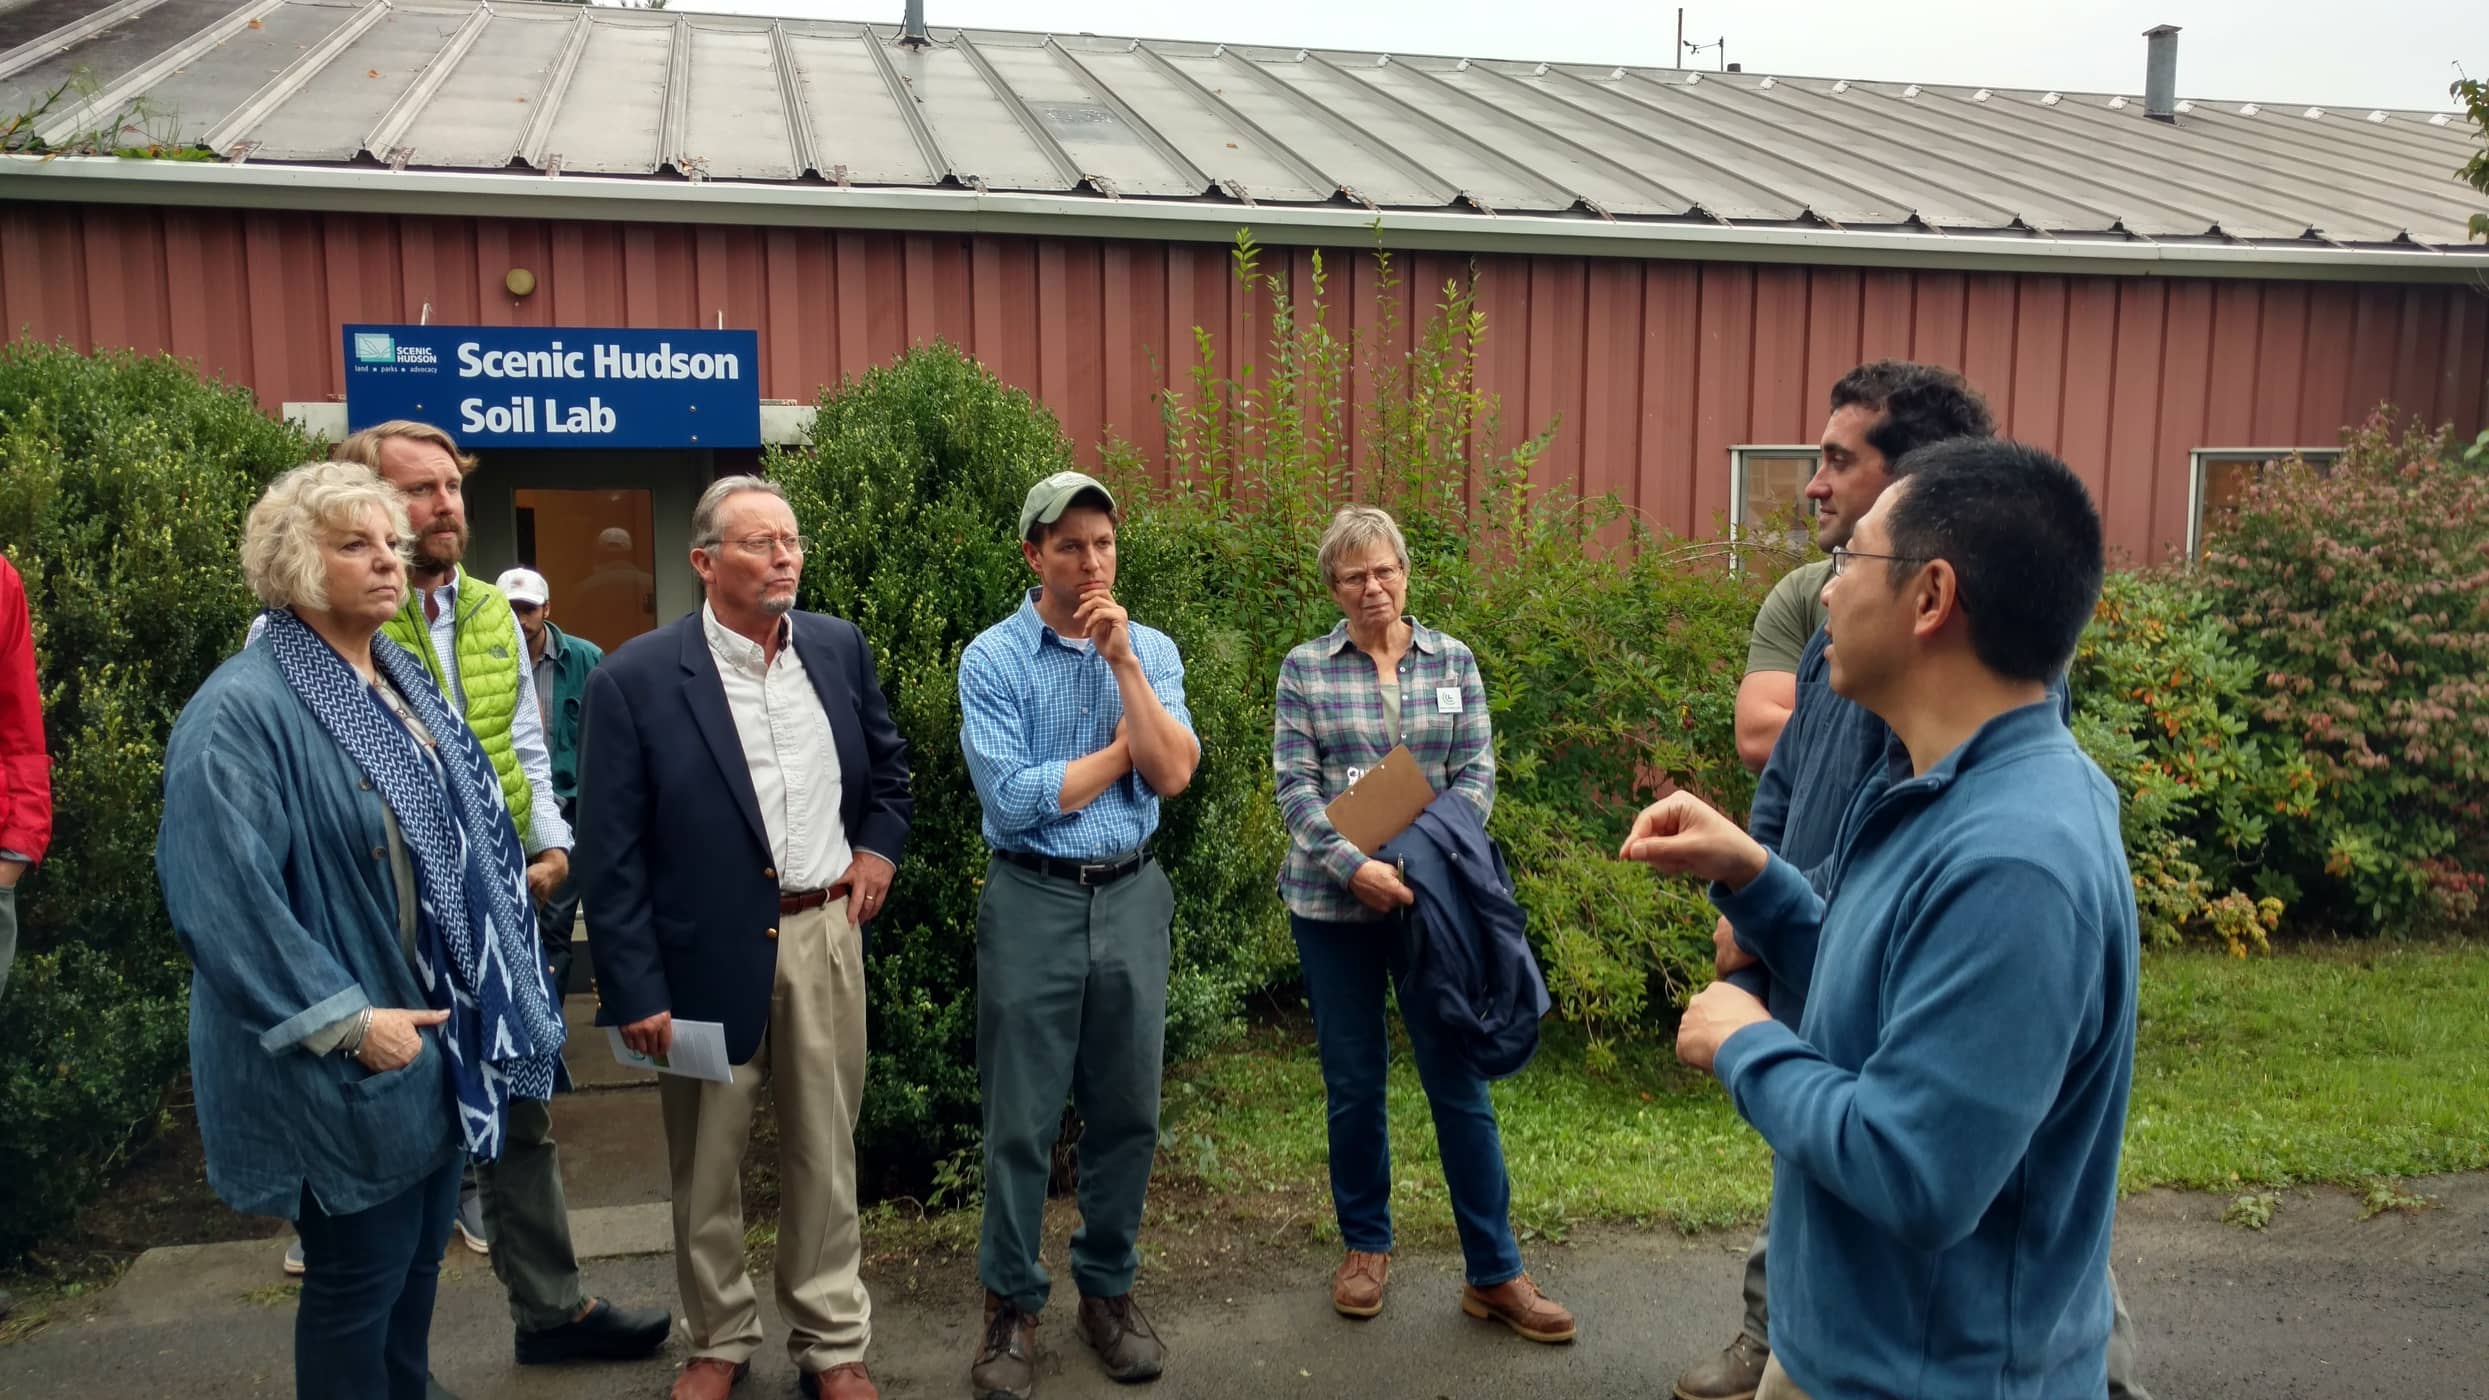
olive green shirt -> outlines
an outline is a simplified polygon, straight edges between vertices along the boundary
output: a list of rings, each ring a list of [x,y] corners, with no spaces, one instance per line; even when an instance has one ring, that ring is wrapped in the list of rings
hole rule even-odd
[[[1796,673],[1807,644],[1827,618],[1820,594],[1830,574],[1831,560],[1815,560],[1791,570],[1777,582],[1758,611],[1750,636],[1746,673],[1767,672]]]

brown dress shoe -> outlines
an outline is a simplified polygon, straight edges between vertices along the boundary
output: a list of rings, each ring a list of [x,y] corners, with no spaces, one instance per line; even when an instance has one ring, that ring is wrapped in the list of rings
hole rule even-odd
[[[1677,1400],[1751,1400],[1757,1394],[1770,1352],[1765,1345],[1742,1333],[1719,1353],[1691,1367],[1677,1379],[1672,1390]]]
[[[980,1345],[970,1376],[971,1391],[976,1400],[1029,1400],[1035,1387],[1034,1341],[1037,1319],[988,1290],[985,1297],[984,1324]]]
[[[732,1390],[749,1374],[749,1361],[737,1363],[714,1357],[694,1357],[678,1376],[671,1390],[671,1400],[726,1400]]]
[[[1162,1374],[1166,1349],[1128,1293],[1112,1298],[1082,1296],[1078,1317],[1078,1330],[1097,1354],[1107,1375],[1118,1382],[1129,1383],[1153,1380]]]
[[[879,1400],[879,1391],[866,1365],[860,1361],[838,1364],[818,1374],[802,1374],[799,1383],[803,1393],[813,1400]]]
[[[1460,1298],[1463,1311],[1472,1318],[1498,1320],[1524,1338],[1539,1343],[1565,1343],[1574,1341],[1578,1327],[1571,1312],[1545,1297],[1526,1273],[1502,1284],[1483,1289],[1465,1284]]]
[[[1354,1318],[1370,1318],[1381,1313],[1389,1270],[1389,1254],[1351,1250],[1335,1273],[1332,1296],[1335,1309],[1342,1315]]]

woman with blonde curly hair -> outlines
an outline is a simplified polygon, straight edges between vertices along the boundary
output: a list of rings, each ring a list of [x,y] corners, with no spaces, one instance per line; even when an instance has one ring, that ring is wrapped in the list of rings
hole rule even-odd
[[[416,658],[377,633],[406,597],[406,516],[394,490],[360,464],[305,464],[279,477],[249,514],[241,555],[250,586],[267,608],[264,635],[218,668],[183,710],[169,741],[158,871],[177,936],[194,962],[190,1053],[210,1184],[233,1209],[295,1220],[308,1264],[295,1327],[296,1395],[422,1400],[427,1390],[427,1334],[463,1156],[497,1153],[508,1098],[549,1096],[564,1029],[538,958],[520,848],[487,760]]]

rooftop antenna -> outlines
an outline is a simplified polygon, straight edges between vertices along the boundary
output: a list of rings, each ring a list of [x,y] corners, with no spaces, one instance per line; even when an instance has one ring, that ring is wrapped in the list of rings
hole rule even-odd
[[[1725,55],[1725,35],[1708,43],[1696,43],[1680,40],[1684,53],[1695,54],[1708,50],[1716,50],[1719,55],[1719,71],[1724,72],[1729,71]]]

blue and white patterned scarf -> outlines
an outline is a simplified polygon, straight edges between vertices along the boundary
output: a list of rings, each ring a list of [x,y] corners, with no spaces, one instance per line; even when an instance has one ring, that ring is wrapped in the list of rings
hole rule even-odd
[[[418,659],[384,636],[373,638],[374,661],[433,737],[441,768],[435,770],[418,741],[342,657],[291,611],[269,611],[266,637],[289,685],[376,788],[396,820],[412,858],[419,900],[416,970],[430,1008],[450,1012],[437,1043],[448,1055],[466,1149],[479,1160],[498,1157],[508,1097],[548,1099],[566,1031],[547,986],[519,842],[499,794],[498,778],[464,721],[449,709]]]

